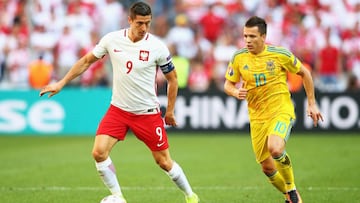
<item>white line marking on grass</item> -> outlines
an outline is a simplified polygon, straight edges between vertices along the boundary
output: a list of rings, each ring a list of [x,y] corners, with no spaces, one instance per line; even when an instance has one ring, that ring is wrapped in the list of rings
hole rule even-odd
[[[325,188],[317,187],[307,187],[309,188],[305,188],[310,191],[315,190],[319,191],[320,190],[336,191],[357,191],[360,189],[357,187],[329,187]]]
[[[27,187],[10,187],[12,186],[6,187],[0,187],[0,192],[3,191],[99,191],[108,190],[104,187],[69,187],[61,186]],[[261,190],[261,187],[238,187],[218,186],[198,186],[193,189],[206,191],[213,190],[211,191],[230,190],[240,191],[249,190]],[[360,188],[356,187],[309,187],[302,190],[315,191],[359,191]],[[177,190],[176,187],[145,187],[136,186],[134,187],[122,187],[123,190],[133,190],[137,191],[154,190]]]

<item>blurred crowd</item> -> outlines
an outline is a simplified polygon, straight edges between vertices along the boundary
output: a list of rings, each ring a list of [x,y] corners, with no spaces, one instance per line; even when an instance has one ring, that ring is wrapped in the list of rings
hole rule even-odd
[[[173,60],[178,72],[179,88],[197,92],[203,92],[213,89],[222,90],[225,72],[229,61],[236,50],[244,46],[242,32],[244,23],[250,16],[255,15],[265,18],[268,24],[267,43],[275,45],[284,46],[294,53],[312,72],[317,90],[324,92],[360,91],[360,0],[212,0],[148,0],[153,9],[153,20],[150,31],[160,37],[168,45],[173,56]],[[127,10],[133,1],[129,0],[10,0],[0,0],[0,89],[39,88],[52,81],[62,78],[75,62],[79,58],[94,47],[98,40],[106,33],[127,27]],[[110,86],[112,76],[111,65],[107,57],[92,65],[78,80],[74,80],[71,85],[81,87]],[[292,92],[302,91],[302,79],[294,75],[288,75],[289,87]],[[157,79],[159,87],[166,86],[162,74]]]

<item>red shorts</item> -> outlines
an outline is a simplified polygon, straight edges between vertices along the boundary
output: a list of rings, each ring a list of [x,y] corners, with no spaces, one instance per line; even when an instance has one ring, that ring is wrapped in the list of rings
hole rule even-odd
[[[133,132],[138,139],[142,141],[153,151],[158,151],[167,149],[169,147],[168,142],[166,131],[164,127],[164,122],[161,116],[161,112],[155,114],[151,114],[139,115],[124,111],[112,105],[111,105],[101,121],[98,127],[96,135],[100,135],[103,134],[111,136],[120,140],[124,140],[127,133],[129,129]]]

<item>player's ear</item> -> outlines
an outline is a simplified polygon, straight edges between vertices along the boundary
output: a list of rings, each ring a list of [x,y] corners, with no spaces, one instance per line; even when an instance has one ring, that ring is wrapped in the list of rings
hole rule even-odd
[[[263,42],[267,41],[266,40],[266,34],[262,34],[261,37]]]

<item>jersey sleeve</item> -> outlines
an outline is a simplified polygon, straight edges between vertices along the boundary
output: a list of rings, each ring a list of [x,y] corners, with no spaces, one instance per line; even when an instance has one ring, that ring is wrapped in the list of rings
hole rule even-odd
[[[284,68],[288,71],[292,73],[296,73],[299,72],[302,64],[300,60],[293,54],[289,51],[286,50],[288,54],[286,55],[281,55],[281,59],[280,60]]]
[[[225,78],[230,81],[235,83],[240,82],[240,73],[238,65],[238,60],[239,60],[236,54],[234,54],[234,55],[229,63],[225,74]]]
[[[107,46],[108,42],[110,37],[108,36],[111,34],[108,34],[106,35],[100,39],[99,43],[93,48],[92,52],[97,58],[101,58],[108,53],[106,46]]]
[[[170,72],[176,68],[172,62],[172,57],[169,50],[165,44],[165,43],[159,40],[158,46],[159,46],[158,58],[157,59],[157,64],[160,68],[163,73],[165,74]]]
[[[159,46],[159,53],[157,61],[157,65],[162,66],[167,64],[172,61],[172,58],[169,50],[165,44],[161,41],[160,42],[158,46]]]

